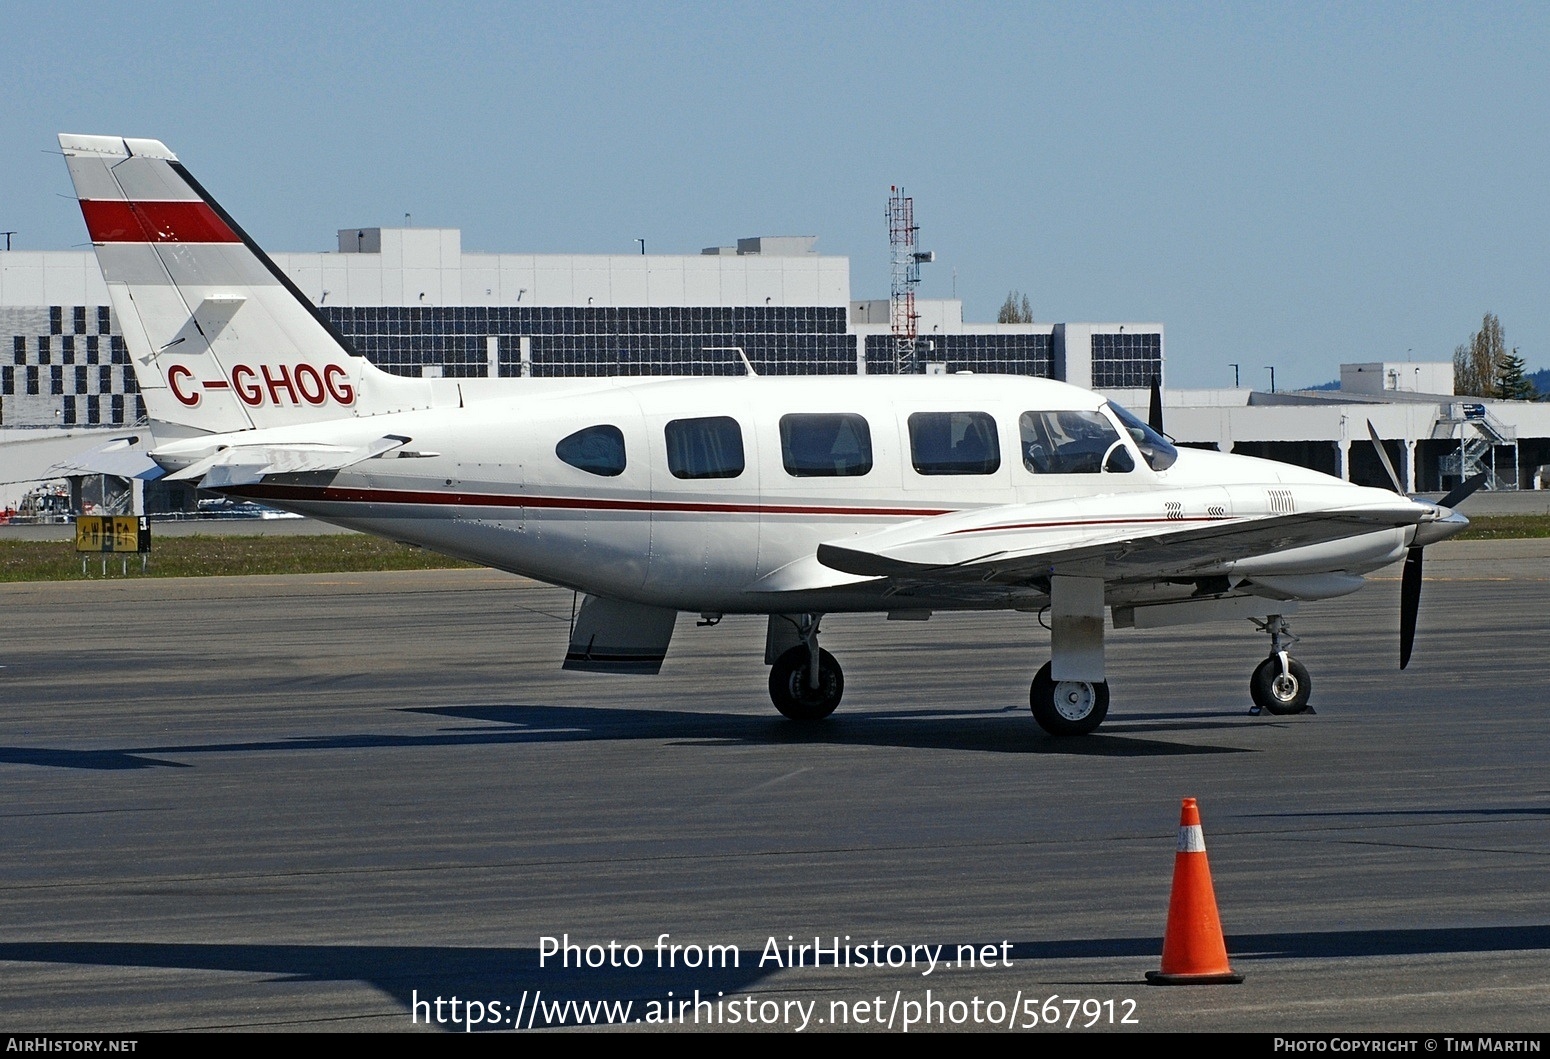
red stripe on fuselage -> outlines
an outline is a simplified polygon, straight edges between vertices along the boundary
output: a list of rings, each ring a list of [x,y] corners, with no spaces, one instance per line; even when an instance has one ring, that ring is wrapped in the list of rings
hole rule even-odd
[[[252,499],[273,501],[388,504],[420,506],[483,507],[521,507],[549,509],[675,513],[773,514],[851,516],[924,517],[950,513],[950,509],[929,509],[800,505],[757,503],[724,503],[658,500],[623,500],[525,495],[468,493],[452,490],[446,492],[297,486],[263,484],[223,490],[227,493]]]
[[[80,203],[92,243],[132,242],[167,243],[233,243],[241,241],[236,233],[204,201],[157,201],[84,200]]]

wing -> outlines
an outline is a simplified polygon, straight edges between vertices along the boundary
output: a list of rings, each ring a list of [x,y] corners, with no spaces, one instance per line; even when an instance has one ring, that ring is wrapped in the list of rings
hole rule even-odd
[[[944,585],[1024,585],[1057,572],[1101,577],[1110,583],[1219,573],[1230,563],[1260,555],[1418,523],[1427,515],[1423,506],[1391,493],[1340,486],[1299,489],[1294,502],[1287,491],[1230,487],[1158,491],[996,507],[933,517],[844,541],[819,545],[816,559],[828,568],[853,575],[907,579],[919,583]]]

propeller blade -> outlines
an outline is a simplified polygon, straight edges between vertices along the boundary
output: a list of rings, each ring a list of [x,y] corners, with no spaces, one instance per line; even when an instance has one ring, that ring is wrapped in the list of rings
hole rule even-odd
[[[1405,670],[1412,655],[1423,579],[1423,546],[1413,546],[1408,550],[1402,574],[1400,608],[1400,668]],[[1490,472],[1481,472],[1462,483],[1439,501],[1439,506],[1450,509],[1465,500],[1483,485]],[[1379,453],[1384,452],[1374,429],[1374,443],[1379,445]],[[1388,466],[1386,455],[1383,462]]]
[[[1402,572],[1400,627],[1400,668],[1405,670],[1410,659],[1414,642],[1422,581],[1423,547],[1411,547],[1408,552]]]
[[[1463,482],[1438,502],[1441,507],[1453,508],[1466,499],[1481,487],[1489,476],[1489,472],[1483,471]]]
[[[1160,376],[1154,374],[1151,380],[1148,425],[1153,431],[1160,435],[1164,434]]]
[[[1372,442],[1384,467],[1387,472],[1396,493],[1404,495],[1405,491],[1402,487],[1399,478],[1387,452],[1381,437],[1370,419],[1367,423]]]

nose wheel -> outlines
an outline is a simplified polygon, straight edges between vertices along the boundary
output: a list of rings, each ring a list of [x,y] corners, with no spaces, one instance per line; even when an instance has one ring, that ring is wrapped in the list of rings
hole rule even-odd
[[[1106,717],[1109,702],[1108,682],[1053,681],[1051,663],[1045,663],[1034,678],[1030,690],[1030,706],[1036,722],[1048,733],[1056,736],[1091,734]]]
[[[1263,623],[1254,620],[1258,627],[1272,637],[1271,655],[1255,668],[1250,681],[1251,696],[1257,709],[1277,715],[1291,715],[1310,711],[1311,677],[1303,664],[1290,656],[1287,649],[1298,639],[1290,630],[1283,617],[1273,614]]]
[[[1253,672],[1250,683],[1251,695],[1255,704],[1267,712],[1278,715],[1290,715],[1304,712],[1309,709],[1311,682],[1307,669],[1296,659],[1285,656],[1284,665],[1282,656],[1273,656],[1260,663]]]

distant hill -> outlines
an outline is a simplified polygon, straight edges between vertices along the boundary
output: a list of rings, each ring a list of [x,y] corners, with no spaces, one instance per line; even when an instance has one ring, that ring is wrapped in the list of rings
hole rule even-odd
[[[1550,399],[1550,369],[1543,369],[1525,376],[1533,385],[1540,400]],[[1339,380],[1334,380],[1325,383],[1303,387],[1303,389],[1311,391],[1327,391],[1338,390],[1341,386]]]

